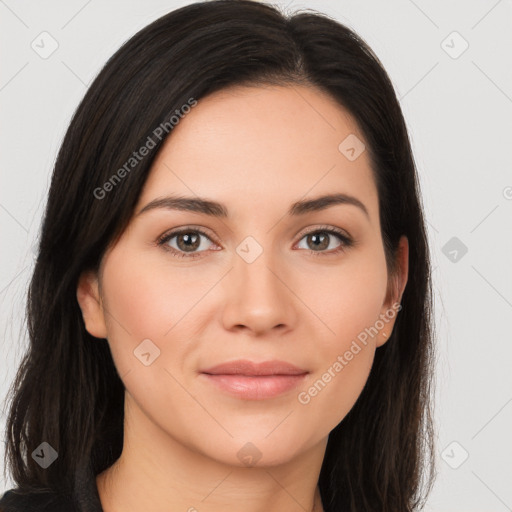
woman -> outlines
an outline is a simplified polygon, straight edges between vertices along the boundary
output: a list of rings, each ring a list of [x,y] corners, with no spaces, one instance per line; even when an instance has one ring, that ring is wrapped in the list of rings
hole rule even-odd
[[[165,15],[139,32],[117,51],[92,84],[71,121],[55,165],[27,307],[30,346],[13,385],[7,429],[8,466],[17,486],[0,500],[1,510],[70,510],[115,512],[119,510],[258,511],[412,511],[421,507],[432,480],[431,388],[433,347],[429,253],[415,167],[404,120],[390,80],[370,48],[353,31],[321,14],[305,13],[286,18],[273,7],[245,0],[220,0],[192,4]]]

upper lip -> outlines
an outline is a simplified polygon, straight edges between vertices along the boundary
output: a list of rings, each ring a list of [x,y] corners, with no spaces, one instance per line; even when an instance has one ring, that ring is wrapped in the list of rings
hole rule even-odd
[[[266,361],[258,363],[247,360],[236,360],[216,365],[200,372],[215,375],[235,375],[258,376],[285,375],[301,375],[309,372],[287,362],[278,360]]]

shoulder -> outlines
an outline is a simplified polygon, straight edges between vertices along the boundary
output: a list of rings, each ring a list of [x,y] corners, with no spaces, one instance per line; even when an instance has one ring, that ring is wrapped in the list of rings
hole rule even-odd
[[[28,491],[17,488],[6,491],[0,498],[0,512],[74,512],[78,511],[72,497],[61,495],[51,491]]]

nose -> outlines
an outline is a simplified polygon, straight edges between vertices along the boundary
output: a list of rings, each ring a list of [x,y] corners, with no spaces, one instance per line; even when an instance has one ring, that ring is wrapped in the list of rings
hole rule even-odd
[[[283,332],[294,328],[297,317],[296,304],[297,300],[293,293],[290,273],[282,270],[278,265],[267,256],[267,251],[264,251],[254,262],[248,263],[237,256],[234,262],[234,268],[228,274],[225,285],[225,299],[222,319],[225,329],[230,330],[246,331],[254,335],[260,335],[273,330],[279,330]]]

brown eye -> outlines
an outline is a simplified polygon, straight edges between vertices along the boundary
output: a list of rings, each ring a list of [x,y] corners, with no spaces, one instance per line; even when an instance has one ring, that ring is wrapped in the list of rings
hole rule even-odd
[[[196,257],[207,251],[209,247],[209,243],[213,245],[213,243],[207,234],[200,230],[187,228],[177,231],[173,231],[162,236],[158,241],[158,245],[169,251],[179,257]]]
[[[331,228],[329,229],[318,229],[305,234],[304,235],[299,243],[298,248],[309,250],[311,254],[318,255],[324,254],[329,255],[337,253],[353,245],[353,240],[340,231]],[[300,245],[303,240],[305,240],[305,244]],[[336,245],[336,238],[338,242]]]
[[[176,243],[179,249],[187,252],[196,250],[200,245],[201,239],[200,241],[200,236],[192,232],[184,233],[176,235]]]
[[[323,233],[314,233],[306,236],[307,243],[309,248],[313,250],[321,250],[325,249],[329,246],[330,240],[329,241],[330,235]]]

